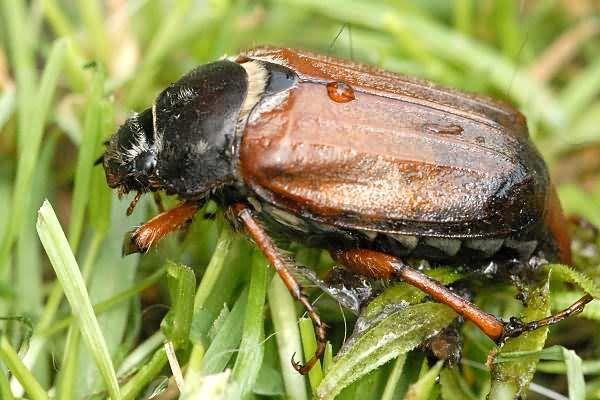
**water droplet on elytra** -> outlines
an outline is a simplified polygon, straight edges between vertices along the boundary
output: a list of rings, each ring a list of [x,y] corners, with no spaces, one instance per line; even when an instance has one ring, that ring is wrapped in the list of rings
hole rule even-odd
[[[354,100],[355,96],[354,91],[351,86],[343,82],[335,81],[337,82],[330,82],[326,84],[328,95],[333,101],[340,103],[345,103]]]

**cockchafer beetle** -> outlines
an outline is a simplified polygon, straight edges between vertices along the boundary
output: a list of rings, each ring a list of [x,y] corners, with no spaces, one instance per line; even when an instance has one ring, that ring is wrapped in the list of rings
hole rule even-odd
[[[232,223],[242,226],[280,275],[293,297],[304,305],[314,324],[318,340],[317,353],[303,365],[292,361],[298,372],[307,373],[323,353],[326,339],[325,326],[289,270],[291,266],[269,234],[275,231],[307,245],[327,248],[338,262],[357,273],[376,278],[403,279],[471,321],[495,342],[555,322],[581,310],[592,297],[586,296],[566,310],[545,319],[524,324],[514,320],[505,322],[483,311],[434,280],[403,262],[400,257],[413,256],[448,264],[514,258],[525,259],[542,251],[546,259],[570,263],[570,242],[564,218],[544,162],[528,136],[525,118],[513,108],[483,97],[467,94],[360,64],[310,52],[283,48],[257,48],[233,57],[197,67],[160,93],[151,108],[129,118],[110,139],[102,159],[108,184],[122,193],[138,191],[130,210],[142,193],[163,191],[180,197],[182,204],[155,217],[132,233],[127,252],[144,251],[191,219],[206,199],[214,199],[227,210]]]

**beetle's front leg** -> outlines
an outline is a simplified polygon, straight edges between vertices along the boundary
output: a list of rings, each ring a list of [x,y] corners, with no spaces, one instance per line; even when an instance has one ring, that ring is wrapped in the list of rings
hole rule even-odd
[[[282,254],[272,239],[253,215],[249,207],[242,203],[238,203],[231,206],[230,211],[237,221],[239,221],[247,233],[253,240],[276,271],[288,289],[293,298],[300,302],[306,310],[314,325],[317,339],[317,348],[314,355],[303,365],[297,362],[292,357],[292,365],[299,373],[304,374],[308,373],[311,369],[322,356],[325,350],[326,340],[326,333],[325,326],[309,300],[303,292],[301,287],[290,271],[291,266],[286,258]]]
[[[159,214],[132,232],[125,240],[123,247],[123,255],[127,255],[139,252],[146,252],[166,235],[179,229],[190,220],[200,207],[199,202],[184,202],[173,208]]]

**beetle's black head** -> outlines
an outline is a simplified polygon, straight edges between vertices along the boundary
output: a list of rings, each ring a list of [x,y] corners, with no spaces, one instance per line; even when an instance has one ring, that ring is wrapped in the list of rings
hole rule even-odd
[[[152,109],[148,109],[140,113],[134,115],[128,119],[108,141],[106,150],[102,160],[105,171],[107,182],[110,187],[119,189],[119,193],[124,194],[132,191],[145,192],[156,189],[157,181],[156,167],[157,163],[157,153],[153,125]]]
[[[143,192],[162,190],[188,200],[203,198],[217,189],[235,181],[235,152],[236,134],[242,106],[246,98],[248,87],[248,76],[244,68],[235,62],[223,60],[195,68],[160,93],[152,107],[128,119],[110,140],[103,159],[107,181],[110,187],[119,189],[120,193],[126,193],[133,190]]]

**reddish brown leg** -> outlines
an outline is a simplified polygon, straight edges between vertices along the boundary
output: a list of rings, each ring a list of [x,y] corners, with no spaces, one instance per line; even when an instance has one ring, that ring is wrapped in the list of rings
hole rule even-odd
[[[139,252],[147,252],[151,246],[157,243],[166,235],[179,229],[190,220],[199,208],[199,204],[195,202],[184,202],[175,207],[156,216],[135,230],[125,242],[123,248],[123,255],[127,255]]]
[[[244,204],[238,203],[231,207],[233,214],[243,225],[247,233],[257,245],[274,268],[288,289],[291,295],[304,306],[314,325],[317,339],[317,349],[314,355],[303,365],[297,362],[292,358],[292,364],[297,371],[302,374],[308,373],[311,369],[322,356],[325,350],[326,340],[326,334],[325,327],[309,300],[304,294],[300,286],[291,273],[289,262],[281,253],[271,238],[256,219],[252,215],[251,210]]]
[[[468,320],[473,322],[488,336],[497,342],[502,336],[504,328],[504,323],[496,317],[481,310],[476,306],[453,292],[437,281],[403,263],[400,259],[383,253],[370,250],[358,249],[340,250],[333,252],[334,258],[353,271],[373,277],[391,279],[389,278],[397,277],[430,295],[434,300],[447,305]]]
[[[583,311],[585,305],[593,300],[593,296],[586,294],[570,306],[559,312],[546,318],[526,323],[521,322],[518,318],[511,318],[509,322],[505,326],[503,334],[503,338],[514,337],[521,335],[522,333],[535,330],[545,326],[553,325],[569,317],[577,314]]]
[[[400,259],[380,252],[362,249],[354,250],[338,250],[333,252],[334,258],[355,272],[372,277],[389,279],[396,277],[418,288],[429,295],[435,300],[450,307],[466,319],[472,322],[494,341],[498,342],[510,337],[515,337],[525,332],[534,330],[541,327],[555,324],[582,311],[585,305],[593,299],[590,295],[586,295],[571,306],[556,314],[540,320],[523,323],[514,317],[507,323],[492,315],[481,310],[477,306],[456,294],[437,281],[403,263]]]

